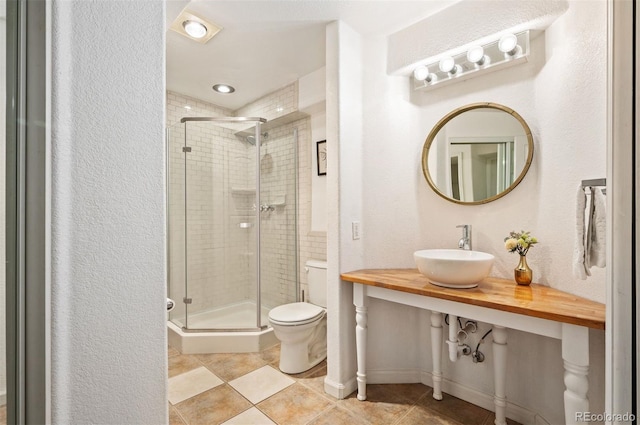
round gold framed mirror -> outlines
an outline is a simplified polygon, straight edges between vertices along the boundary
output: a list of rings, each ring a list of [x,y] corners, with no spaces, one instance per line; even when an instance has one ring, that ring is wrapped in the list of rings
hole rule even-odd
[[[422,167],[425,178],[432,189],[440,196],[452,202],[467,205],[484,204],[495,200],[507,194],[519,184],[526,174],[532,162],[534,147],[531,131],[524,119],[515,111],[505,106],[494,103],[476,103],[461,107],[444,116],[430,132],[425,142],[422,153]]]

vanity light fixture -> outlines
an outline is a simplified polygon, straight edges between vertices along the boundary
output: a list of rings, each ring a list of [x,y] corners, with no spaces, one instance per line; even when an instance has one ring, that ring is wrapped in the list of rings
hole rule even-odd
[[[530,33],[529,30],[514,34],[504,34],[489,41],[485,39],[468,44],[422,61],[413,69],[412,76],[414,90],[424,90],[442,86],[446,84],[464,80],[476,76],[527,61],[530,51]]]
[[[498,42],[498,46],[499,50],[505,54],[505,57],[512,57],[516,55],[518,51],[518,42],[517,37],[513,34],[507,34],[502,36]]]
[[[436,78],[437,78],[435,74],[430,72],[427,66],[422,65],[415,68],[413,75],[414,79],[418,81],[424,81],[428,83],[434,82]]]
[[[446,56],[441,59],[439,63],[439,70],[444,73],[448,74],[449,77],[460,74],[462,70],[461,66],[456,64],[454,58],[450,56]]]
[[[413,74],[414,79],[418,80],[419,81],[423,81],[428,77],[429,73],[429,71],[427,67],[422,65],[423,66],[419,66],[414,69]]]
[[[470,48],[467,52],[467,60],[477,66],[487,65],[489,61],[489,57],[484,54],[484,48],[480,45],[475,45]]]

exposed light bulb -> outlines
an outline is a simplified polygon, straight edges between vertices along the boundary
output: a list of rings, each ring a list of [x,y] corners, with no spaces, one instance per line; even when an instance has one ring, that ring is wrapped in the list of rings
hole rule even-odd
[[[194,38],[198,39],[203,37],[207,34],[207,29],[205,25],[199,22],[191,20],[185,20],[182,25],[185,31],[188,35]]]
[[[484,64],[486,60],[486,56],[484,54],[484,48],[478,44],[477,46],[473,46],[468,50],[467,55],[467,60],[470,62],[480,66]]]
[[[509,56],[513,56],[517,53],[518,47],[518,41],[516,35],[512,34],[508,34],[501,37],[498,43],[499,50]]]
[[[455,62],[453,58],[449,56],[441,59],[439,63],[439,67],[440,71],[447,73],[449,73],[455,70]]]
[[[419,81],[423,81],[427,79],[429,75],[429,71],[427,67],[423,65],[421,65],[414,69],[413,76],[415,80]]]

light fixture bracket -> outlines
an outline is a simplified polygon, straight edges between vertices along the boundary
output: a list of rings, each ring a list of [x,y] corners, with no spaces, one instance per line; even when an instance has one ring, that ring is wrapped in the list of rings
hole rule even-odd
[[[517,45],[513,55],[506,54],[499,49],[498,44],[501,37],[497,37],[492,41],[484,43],[475,42],[470,44],[470,48],[481,46],[485,52],[480,64],[472,62],[467,58],[467,50],[455,49],[456,53],[444,52],[434,60],[417,64],[416,67],[427,66],[428,74],[435,77],[422,80],[418,80],[412,74],[411,78],[414,90],[428,90],[441,87],[454,82],[458,82],[494,71],[506,68],[527,61],[530,53],[530,31],[526,30],[515,34],[517,41]],[[443,72],[439,67],[440,58],[453,57],[457,72],[453,73]]]

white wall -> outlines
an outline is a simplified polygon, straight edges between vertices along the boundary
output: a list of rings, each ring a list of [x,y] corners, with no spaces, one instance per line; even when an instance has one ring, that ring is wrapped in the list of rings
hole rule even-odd
[[[597,268],[587,282],[572,278],[571,268],[574,234],[576,192],[582,179],[604,177],[606,173],[606,2],[574,1],[564,14],[539,37],[532,40],[532,55],[528,63],[431,91],[416,93],[411,91],[408,76],[393,77],[386,74],[386,39],[371,37],[364,39],[362,52],[364,64],[362,141],[361,161],[363,228],[363,266],[373,268],[396,267],[414,267],[412,254],[417,248],[454,248],[460,236],[458,224],[473,224],[474,248],[494,254],[497,258],[491,275],[511,279],[518,259],[503,249],[503,238],[512,230],[528,229],[541,241],[529,254],[529,263],[534,271],[534,281],[601,302],[605,302],[605,273]],[[507,196],[485,205],[461,206],[442,199],[429,188],[422,174],[420,156],[426,136],[440,118],[461,105],[483,101],[502,103],[518,112],[532,128],[535,146],[533,164],[523,182]],[[563,383],[559,341],[510,331],[507,395],[510,401],[539,414],[552,423],[563,423],[562,399]],[[409,308],[377,301],[370,306],[369,376],[406,376],[421,370],[429,371],[431,358],[425,316]],[[486,343],[487,363],[476,365],[467,358],[454,365],[445,364],[445,377],[487,395],[492,394],[491,351]],[[604,334],[593,330],[591,346],[591,411],[604,411]],[[341,244],[340,265],[359,263],[347,244]],[[350,176],[342,175],[338,189],[341,201],[355,183]],[[348,206],[341,209],[342,227],[353,213]],[[344,143],[355,143],[352,137],[340,137],[341,155]],[[393,47],[413,52],[411,43],[399,45]],[[349,71],[341,70],[339,80],[343,81]],[[397,332],[398,322],[403,323],[403,332]],[[465,28],[449,22],[449,28]],[[341,227],[338,235],[345,237],[345,229]]]
[[[150,424],[167,423],[167,361],[165,263],[164,117],[164,4],[158,0],[141,2],[127,1],[50,1],[51,107],[51,289],[51,398],[52,422],[56,424],[105,423]],[[144,22],[144,31],[140,31],[140,22]]]
[[[316,143],[326,139],[326,66],[305,76],[300,78],[299,83],[299,109],[309,114],[311,118],[311,147],[310,151],[311,169],[311,201],[312,205],[311,214],[311,232],[322,232],[326,234],[327,228],[327,177],[317,175],[317,158]]]
[[[336,397],[343,398],[355,390],[355,316],[353,312],[353,299],[351,286],[341,282],[339,273],[361,268],[364,263],[363,252],[364,248],[363,239],[351,240],[351,221],[362,221],[363,184],[362,149],[364,115],[362,81],[364,69],[362,59],[362,37],[343,22],[333,22],[327,25],[326,40],[327,61],[326,66],[327,143],[327,190],[334,195],[327,206],[328,219],[327,248],[328,267],[327,272],[327,305],[328,309],[327,326],[327,376],[325,380],[325,390]]]
[[[311,115],[311,145],[310,154],[311,164],[312,202],[311,231],[320,232],[326,234],[327,230],[327,179],[326,175],[318,175],[317,168],[317,143],[326,139],[326,113],[323,101],[321,109]]]

